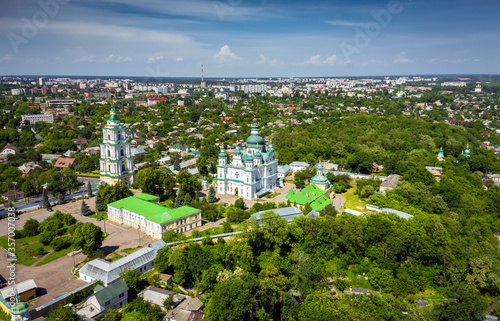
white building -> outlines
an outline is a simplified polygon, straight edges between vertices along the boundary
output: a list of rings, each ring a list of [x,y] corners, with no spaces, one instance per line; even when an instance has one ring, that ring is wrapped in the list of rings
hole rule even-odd
[[[130,187],[135,182],[134,157],[131,152],[130,142],[127,142],[125,133],[126,129],[120,122],[114,112],[114,108],[111,108],[111,113],[103,130],[103,141],[100,145],[100,151],[101,155],[100,162],[100,179],[108,184],[113,185],[120,181]]]
[[[0,155],[4,155],[13,154],[15,155],[17,150],[17,147],[10,145],[6,145],[4,149],[0,152]]]
[[[54,115],[52,114],[34,114],[32,115],[22,115],[22,124],[24,124],[25,120],[28,120],[30,124],[31,123],[44,122],[53,123],[54,121]]]
[[[251,128],[251,134],[247,141],[247,149],[243,151],[238,144],[230,162],[228,162],[228,158],[223,147],[219,156],[219,163],[217,167],[217,177],[215,178],[217,183],[217,193],[222,195],[227,194],[239,196],[245,199],[250,200],[261,197],[269,192],[274,191],[278,184],[278,164],[271,142],[268,148],[266,148],[264,140],[259,134],[258,124],[254,123]]]
[[[293,173],[297,172],[301,170],[307,169],[309,166],[309,164],[304,162],[295,161],[289,164],[290,169]]]

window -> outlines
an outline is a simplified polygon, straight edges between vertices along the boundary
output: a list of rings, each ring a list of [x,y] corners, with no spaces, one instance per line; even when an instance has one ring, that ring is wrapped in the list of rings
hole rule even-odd
[[[124,156],[123,146],[122,148],[121,146],[120,155],[123,156]]]
[[[122,172],[125,172],[126,170],[126,168],[124,164],[122,164]]]
[[[110,301],[109,300],[105,302],[105,305],[106,307],[110,305]]]
[[[108,140],[110,140],[110,134],[108,134],[107,137]]]
[[[110,157],[111,155],[109,148],[107,151],[107,156]]]

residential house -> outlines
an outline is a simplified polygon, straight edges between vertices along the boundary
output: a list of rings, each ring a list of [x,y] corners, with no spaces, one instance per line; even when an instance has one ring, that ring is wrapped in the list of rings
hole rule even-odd
[[[258,212],[250,216],[256,219],[259,224],[261,221],[261,214],[271,211],[276,214],[285,219],[288,223],[292,222],[295,217],[303,215],[302,211],[295,207],[291,206],[292,207],[279,208],[270,210],[266,210]],[[316,211],[312,210],[307,216],[309,217],[314,215],[319,217],[319,215]]]
[[[88,143],[86,138],[75,138],[71,140],[78,146],[83,145]]]
[[[439,183],[442,174],[443,172],[443,168],[441,167],[436,167],[426,166],[425,168],[435,177],[436,181],[438,181]]]
[[[54,167],[63,169],[64,168],[73,168],[78,165],[78,161],[77,160],[73,158],[69,158],[61,157],[55,162]]]
[[[131,148],[131,153],[133,157],[135,157],[142,154],[145,154],[145,151],[143,147],[141,146],[137,146],[139,147],[135,147]]]
[[[17,147],[7,144],[4,148],[0,153],[0,155],[6,155],[11,154],[15,155],[17,150]]]
[[[35,168],[40,167],[39,165],[34,162],[28,162],[18,167],[18,169],[22,171],[23,173],[23,175],[25,175],[29,173],[35,169]]]
[[[2,194],[2,198],[7,201],[14,201],[23,198],[23,193],[20,189],[16,189],[14,190],[10,190]]]
[[[394,175],[390,175],[381,183],[380,188],[380,192],[384,194],[389,190],[392,190],[397,184],[401,176],[396,174],[392,174]]]
[[[486,175],[487,179],[491,180],[493,181],[495,185],[500,185],[500,174],[490,174]]]
[[[169,151],[170,153],[175,152],[181,153],[182,152],[189,152],[189,146],[185,144],[179,143],[175,143],[169,147]]]
[[[85,300],[83,308],[77,311],[77,315],[84,320],[96,320],[105,314],[108,309],[119,309],[128,302],[128,287],[122,279],[119,280],[105,287],[99,284],[96,285],[94,289],[94,293]]]
[[[132,140],[131,143],[131,144],[136,145],[144,144],[145,143],[145,139],[141,138],[136,138]]]

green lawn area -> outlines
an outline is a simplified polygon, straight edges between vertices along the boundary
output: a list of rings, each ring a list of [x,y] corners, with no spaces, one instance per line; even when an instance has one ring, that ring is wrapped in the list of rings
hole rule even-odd
[[[30,266],[37,260],[34,258],[29,254],[20,248],[16,245],[15,246],[15,254],[16,254],[18,258],[17,259],[12,261],[22,265]],[[5,237],[0,237],[0,246],[6,250],[8,249],[8,239]]]
[[[36,266],[40,266],[45,264],[62,257],[66,255],[72,251],[71,248],[69,248],[56,252],[54,251],[52,252],[39,262]]]
[[[122,252],[126,252],[124,253],[130,254],[142,248],[142,246],[137,246],[139,247],[131,248],[127,248],[120,251]]]
[[[23,244],[27,249],[33,253],[37,252],[34,250],[40,245],[42,245],[44,249],[45,253],[47,253],[49,252],[51,248],[50,245],[44,245],[40,243],[35,243],[37,244]]]
[[[24,245],[28,244],[29,243],[38,243],[39,241],[39,237],[37,234],[36,236],[26,237],[18,239],[16,239],[16,241]]]
[[[271,193],[264,196],[264,197],[268,199],[273,198],[282,194],[278,192],[274,192],[276,193]]]
[[[113,255],[109,258],[105,260],[108,260],[106,261],[113,262],[121,258],[123,258],[123,255],[121,255],[115,252],[112,252],[111,255]]]
[[[97,219],[107,219],[108,217],[108,216],[107,212],[103,211],[99,212],[97,212],[91,215],[85,216],[87,217]]]
[[[365,213],[367,212],[365,208],[366,203],[359,200],[355,192],[356,192],[356,184],[349,189],[348,189],[346,193],[340,194],[346,198],[345,207],[345,208],[349,208],[358,211]],[[364,209],[358,208],[358,207],[358,206],[363,208]]]
[[[187,238],[190,239],[194,238],[203,237],[209,235],[214,235],[223,234],[223,228],[221,227],[213,227],[215,228],[210,228],[206,230],[200,232],[199,236],[194,237],[192,234],[190,237]]]

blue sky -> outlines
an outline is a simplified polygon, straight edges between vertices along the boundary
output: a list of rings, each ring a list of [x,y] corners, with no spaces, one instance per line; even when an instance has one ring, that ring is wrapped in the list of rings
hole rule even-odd
[[[213,1],[191,0],[165,1],[149,0],[138,1],[126,0],[10,0],[3,3],[0,13],[0,75],[93,75],[163,77],[195,77],[200,75],[200,65],[204,63],[205,77],[294,77],[429,74],[500,74],[499,52],[500,48],[500,1],[492,0],[465,1],[461,0],[449,1],[408,0],[370,1],[217,0]]]

